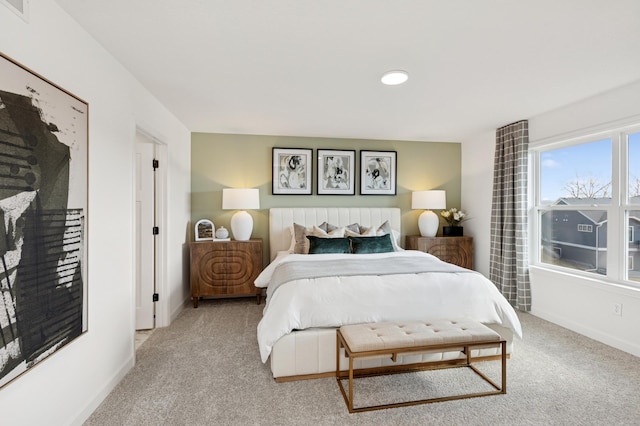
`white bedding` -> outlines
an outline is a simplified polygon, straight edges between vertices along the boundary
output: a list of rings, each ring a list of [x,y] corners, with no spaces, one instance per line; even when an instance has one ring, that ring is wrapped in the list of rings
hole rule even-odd
[[[388,321],[437,319],[471,318],[486,324],[496,323],[511,329],[518,338],[522,336],[521,326],[514,310],[493,284],[481,274],[469,271],[449,273],[435,272],[389,275],[334,276],[321,278],[305,278],[284,283],[272,294],[268,291],[267,302],[257,330],[259,347],[262,361],[266,362],[273,346],[280,338],[293,330],[317,327],[337,327],[348,324]],[[294,261],[315,262],[349,257],[361,259],[366,258],[374,262],[378,259],[388,257],[410,257],[419,262],[443,262],[433,256],[419,251],[406,251],[377,254],[325,254],[305,255],[280,253],[255,281],[256,286],[267,287],[274,271],[280,264]]]

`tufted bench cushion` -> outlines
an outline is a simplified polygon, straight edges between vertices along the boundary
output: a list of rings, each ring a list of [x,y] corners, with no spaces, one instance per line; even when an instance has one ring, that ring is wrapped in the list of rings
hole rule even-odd
[[[477,321],[466,319],[453,320],[416,321],[410,322],[389,322],[365,324],[348,325],[340,327],[340,331],[352,352],[359,352],[436,345],[485,341],[498,341],[502,338],[498,333]]]

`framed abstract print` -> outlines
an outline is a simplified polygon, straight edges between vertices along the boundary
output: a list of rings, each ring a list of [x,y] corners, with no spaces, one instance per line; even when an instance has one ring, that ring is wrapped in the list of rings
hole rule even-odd
[[[317,190],[317,195],[355,195],[355,151],[351,150],[333,150],[317,149],[317,156],[318,165]]]
[[[0,334],[0,363],[0,386],[4,385],[74,340],[87,330],[87,215],[88,103],[0,53],[0,155],[3,159],[0,165]]]
[[[372,151],[360,150],[360,195],[396,195],[397,160],[397,153],[394,151]]]
[[[273,195],[312,195],[312,172],[313,168],[312,159],[312,149],[303,149],[273,148],[272,155],[273,170],[272,183],[272,191]]]

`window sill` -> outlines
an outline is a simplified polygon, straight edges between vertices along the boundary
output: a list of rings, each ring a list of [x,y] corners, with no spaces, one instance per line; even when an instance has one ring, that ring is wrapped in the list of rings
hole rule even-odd
[[[582,284],[595,288],[601,288],[604,286],[623,293],[629,296],[629,292],[637,297],[640,297],[640,283],[625,281],[615,281],[603,275],[598,275],[571,269],[544,264],[531,264],[529,267],[530,271],[556,277],[561,276],[568,278],[566,279],[580,280]]]

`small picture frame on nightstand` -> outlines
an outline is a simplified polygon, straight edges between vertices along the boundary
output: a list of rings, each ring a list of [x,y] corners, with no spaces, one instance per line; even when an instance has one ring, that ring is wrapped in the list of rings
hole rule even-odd
[[[207,219],[202,219],[197,221],[195,225],[195,231],[194,233],[195,237],[195,241],[210,241],[214,240],[214,226],[213,222]]]

